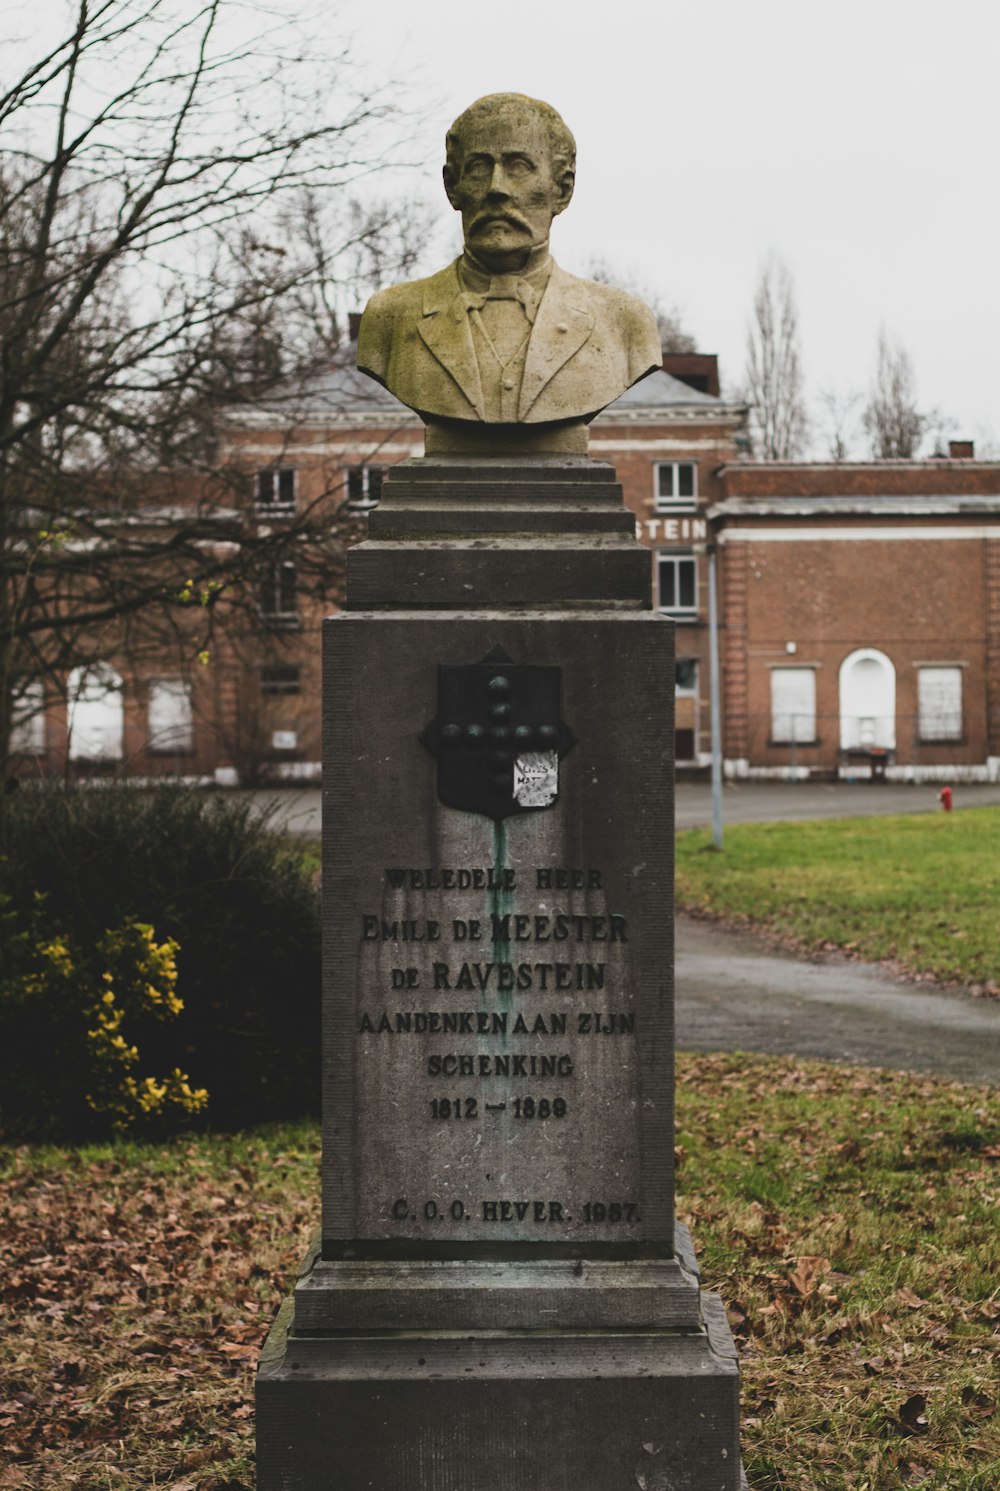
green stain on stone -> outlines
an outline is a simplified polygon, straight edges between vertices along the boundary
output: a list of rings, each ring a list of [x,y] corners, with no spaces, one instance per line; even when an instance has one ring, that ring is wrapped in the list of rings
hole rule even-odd
[[[506,821],[494,822],[493,839],[493,871],[494,886],[489,894],[490,934],[492,934],[492,915],[501,919],[513,913],[514,897],[512,890],[501,888],[507,867],[508,843]],[[510,941],[499,941],[491,944],[493,961],[498,964],[512,962]],[[514,1010],[513,990],[500,989],[497,996],[499,1009],[510,1012]]]

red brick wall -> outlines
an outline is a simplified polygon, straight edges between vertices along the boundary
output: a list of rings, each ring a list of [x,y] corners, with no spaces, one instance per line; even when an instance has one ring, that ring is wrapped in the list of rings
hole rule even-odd
[[[741,541],[724,544],[727,755],[748,756],[755,765],[788,765],[790,756],[788,744],[770,744],[771,674],[775,665],[816,666],[817,745],[797,747],[796,765],[831,770],[837,765],[840,745],[840,668],[845,659],[859,648],[875,648],[889,657],[896,671],[896,760],[900,763],[984,762],[987,752],[987,661],[983,620],[988,608],[983,548],[1000,549],[982,539],[817,540]],[[917,739],[917,664],[963,664],[964,741],[928,744]],[[1000,623],[1000,564],[994,579]]]
[[[832,496],[858,497],[877,496],[994,495],[1000,493],[1000,463],[936,460],[924,462],[878,462],[824,465],[771,463],[735,463],[727,465],[719,474],[720,487],[728,497]]]
[[[724,735],[724,755],[731,760],[745,759],[749,756],[748,629],[748,582],[750,547],[746,542],[736,541],[725,545],[722,550],[721,579],[723,704]]]
[[[986,695],[988,718],[989,754],[1000,757],[1000,535],[995,539],[987,540],[984,546],[986,615]]]

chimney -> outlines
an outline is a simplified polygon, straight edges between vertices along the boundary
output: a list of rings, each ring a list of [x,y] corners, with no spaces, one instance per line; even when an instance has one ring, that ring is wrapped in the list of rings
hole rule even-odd
[[[718,358],[716,354],[685,353],[665,353],[662,357],[662,366],[664,371],[679,381],[698,391],[718,397],[720,393],[720,384],[718,368]]]
[[[973,460],[975,453],[973,440],[963,440],[951,439],[949,443],[949,460]]]
[[[358,338],[362,312],[358,311],[348,312],[348,333],[349,341],[356,342]]]

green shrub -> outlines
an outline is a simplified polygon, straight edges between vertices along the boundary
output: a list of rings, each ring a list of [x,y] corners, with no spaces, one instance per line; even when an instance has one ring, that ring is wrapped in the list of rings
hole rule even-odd
[[[0,1127],[6,1137],[64,1137],[142,1123],[162,1127],[200,1113],[220,1127],[316,1111],[319,1079],[320,933],[318,898],[297,857],[247,802],[171,786],[149,790],[111,785],[84,789],[46,787],[25,789],[4,800],[0,830]],[[109,986],[121,1004],[122,1041],[135,1055],[125,1063],[120,1047],[104,1050],[103,1078],[95,1066],[101,1040],[85,1033],[102,1027],[88,1018]],[[39,990],[29,999],[22,979],[33,971]],[[71,1057],[81,1038],[88,1059]],[[64,948],[63,972],[51,949]],[[149,991],[170,989],[158,1003]],[[207,1105],[196,1098],[203,1088],[210,1094]],[[171,1076],[139,1077],[139,1070]]]

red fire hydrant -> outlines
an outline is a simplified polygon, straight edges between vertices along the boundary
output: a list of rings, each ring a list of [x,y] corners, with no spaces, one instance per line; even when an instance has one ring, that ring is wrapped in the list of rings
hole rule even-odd
[[[939,799],[945,812],[951,812],[953,808],[953,794],[951,786],[944,786],[939,793]]]

